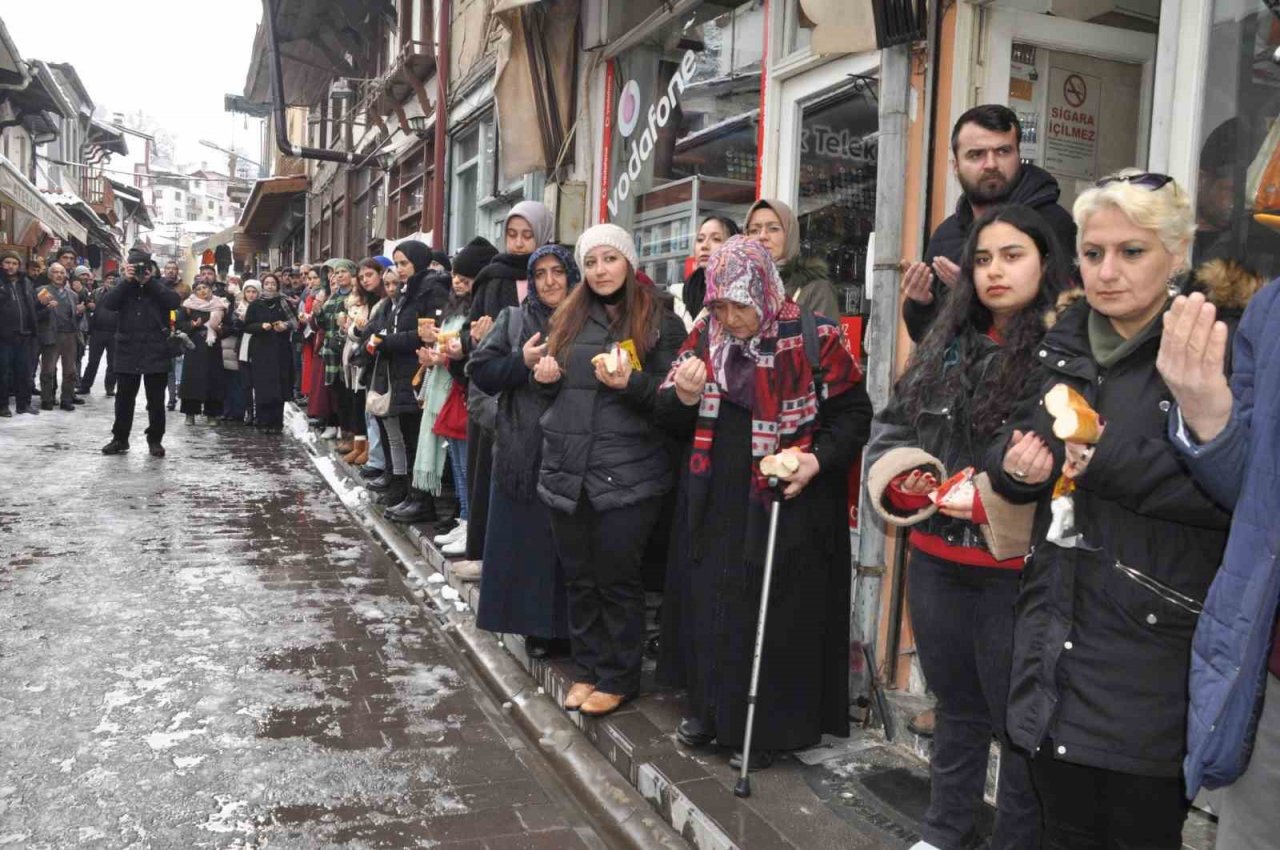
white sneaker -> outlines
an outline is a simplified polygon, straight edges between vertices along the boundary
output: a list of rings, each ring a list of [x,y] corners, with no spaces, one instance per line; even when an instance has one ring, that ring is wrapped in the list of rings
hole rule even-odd
[[[461,538],[465,537],[467,530],[467,524],[465,520],[461,520],[455,526],[447,532],[437,535],[433,538],[433,542],[438,545],[445,545],[456,541]]]
[[[482,562],[478,560],[469,560],[467,561],[460,561],[452,564],[450,568],[452,575],[463,581],[472,582],[481,580]]]
[[[922,840],[919,841],[907,850],[941,850],[938,847],[928,842]]]
[[[441,553],[447,556],[456,556],[465,554],[467,543],[465,533],[460,537],[442,546]]]
[[[321,436],[322,439],[335,439],[340,435],[336,426],[330,426],[322,431]]]

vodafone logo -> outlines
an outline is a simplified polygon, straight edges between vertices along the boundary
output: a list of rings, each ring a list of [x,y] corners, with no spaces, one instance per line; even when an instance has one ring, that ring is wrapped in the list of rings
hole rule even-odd
[[[635,80],[630,80],[623,88],[618,101],[617,113],[619,131],[624,138],[629,138],[634,131],[638,123],[641,111],[639,86]]]

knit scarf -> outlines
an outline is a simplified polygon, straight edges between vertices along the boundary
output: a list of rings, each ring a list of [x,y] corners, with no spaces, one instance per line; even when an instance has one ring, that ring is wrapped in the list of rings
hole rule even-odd
[[[215,344],[219,328],[229,306],[226,300],[217,296],[212,296],[207,299],[201,299],[192,293],[181,305],[190,310],[201,312],[208,312],[210,317],[205,326],[207,343],[211,346]]]
[[[434,432],[434,424],[444,403],[449,396],[453,381],[447,364],[430,369],[423,387],[423,411],[413,469],[413,487],[439,496],[442,488],[443,472],[447,454],[447,440]],[[465,314],[457,314],[445,320],[440,330],[449,331],[460,330],[467,319]]]

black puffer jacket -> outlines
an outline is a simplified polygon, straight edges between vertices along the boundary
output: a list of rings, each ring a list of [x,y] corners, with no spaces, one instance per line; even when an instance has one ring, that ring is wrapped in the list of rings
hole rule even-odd
[[[117,374],[144,374],[167,373],[170,363],[166,340],[168,334],[169,312],[180,309],[181,297],[154,278],[143,284],[126,278],[116,285],[99,301],[99,305],[118,314],[118,326],[115,338],[116,345],[114,369]]]
[[[985,464],[997,492],[1014,502],[1038,501],[1032,544],[1016,609],[1014,658],[1008,708],[1008,731],[1014,743],[1032,752],[1052,741],[1056,759],[1139,775],[1176,777],[1184,754],[1189,656],[1198,602],[1203,600],[1220,562],[1230,518],[1192,479],[1167,438],[1171,395],[1155,368],[1161,325],[1157,320],[1134,350],[1106,369],[1095,362],[1089,340],[1087,302],[1080,301],[1063,313],[1038,350],[1043,377],[1021,401],[989,450]],[[1039,486],[1022,483],[1002,471],[1003,455],[1013,429],[1036,432],[1052,447],[1056,471],[1062,467],[1065,446],[1052,436],[1052,423],[1042,404],[1043,393],[1060,381],[1077,389],[1106,420],[1106,428],[1074,496],[1076,526],[1083,536],[1082,545],[1069,549],[1047,541],[1053,479]]]
[[[658,389],[686,336],[682,321],[662,303],[654,310],[656,339],[639,371],[633,372],[625,391],[610,390],[597,380],[591,359],[621,340],[610,328],[603,304],[594,300],[585,325],[562,358],[562,381],[543,389],[556,397],[541,420],[544,438],[538,494],[553,509],[571,513],[584,493],[596,510],[603,511],[628,506],[668,492],[673,482],[673,465],[666,434],[654,426],[652,414]]]
[[[91,334],[113,337],[118,328],[119,322],[118,315],[107,307],[101,302],[110,290],[104,287],[93,291],[90,296],[89,304],[90,308],[89,327]]]
[[[38,306],[34,298],[34,289],[29,279],[20,273],[14,280],[0,279],[0,340],[12,340],[24,335],[34,336],[37,330]]]
[[[1026,205],[1036,210],[1046,220],[1067,257],[1075,257],[1076,226],[1070,212],[1057,203],[1061,190],[1055,178],[1048,172],[1034,165],[1024,164],[1018,180],[1005,203]],[[962,195],[957,204],[955,213],[944,220],[931,236],[923,260],[930,265],[935,257],[943,256],[959,264],[963,248],[975,219],[975,215],[968,199]],[[920,342],[939,309],[940,299],[945,298],[946,286],[935,278],[933,285],[934,300],[926,306],[909,299],[904,303],[903,317],[912,341]]]
[[[392,305],[382,330],[385,335],[379,351],[379,363],[372,377],[372,388],[378,392],[386,391],[388,374],[392,393],[389,415],[397,415],[415,412],[420,409],[412,386],[412,379],[419,368],[416,351],[423,346],[417,328],[418,318],[434,318],[437,314],[433,308],[435,288],[429,271],[421,271],[412,277],[402,293]]]

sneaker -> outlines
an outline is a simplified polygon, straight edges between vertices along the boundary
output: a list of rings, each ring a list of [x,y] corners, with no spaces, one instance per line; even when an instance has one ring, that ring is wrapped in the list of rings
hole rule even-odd
[[[114,455],[127,453],[129,450],[129,444],[118,439],[113,438],[109,443],[102,447],[101,452],[105,455]]]
[[[455,562],[451,566],[451,572],[454,577],[467,582],[475,582],[481,580],[482,568],[482,561],[478,560],[467,560]]]
[[[454,542],[460,538],[465,538],[467,525],[465,521],[458,520],[454,527],[443,533],[437,535],[433,538],[433,542],[438,545],[446,545]]]
[[[339,436],[339,430],[336,426],[331,426],[322,431],[321,436],[322,439],[337,439]]]
[[[462,536],[446,544],[441,546],[441,553],[446,556],[453,557],[464,555],[466,551],[467,545],[465,530]]]
[[[149,443],[149,451],[152,457],[165,458],[166,452],[162,444],[158,443]]]

